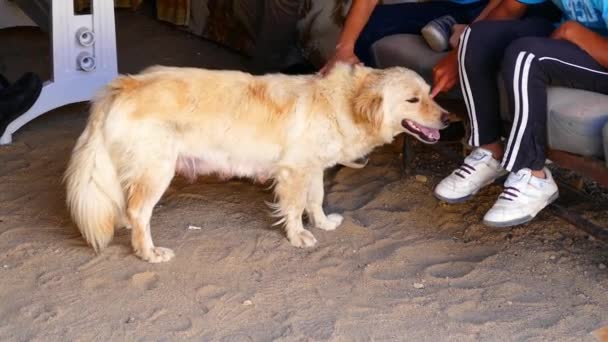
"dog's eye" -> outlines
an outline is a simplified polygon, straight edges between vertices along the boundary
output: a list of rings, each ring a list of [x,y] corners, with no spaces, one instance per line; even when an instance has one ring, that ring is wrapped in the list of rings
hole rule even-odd
[[[407,102],[411,103],[415,103],[419,102],[419,98],[415,97],[409,99],[407,99]]]

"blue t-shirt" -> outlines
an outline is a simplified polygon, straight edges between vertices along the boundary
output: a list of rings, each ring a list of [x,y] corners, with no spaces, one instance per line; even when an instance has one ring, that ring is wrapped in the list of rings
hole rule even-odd
[[[588,28],[604,36],[608,36],[608,0],[552,0],[554,4],[560,8],[563,14],[563,21],[573,20],[578,22]],[[526,4],[536,4],[544,2],[546,0],[517,0],[520,2]]]

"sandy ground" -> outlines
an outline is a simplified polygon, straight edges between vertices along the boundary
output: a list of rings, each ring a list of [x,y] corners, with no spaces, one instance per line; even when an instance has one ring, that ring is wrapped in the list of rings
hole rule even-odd
[[[58,109],[32,123],[15,135],[15,144],[0,147],[0,341],[50,341],[189,340],[212,341],[468,341],[472,340],[597,341],[591,332],[608,324],[608,271],[599,265],[608,263],[608,248],[545,211],[532,224],[509,231],[491,231],[479,223],[501,188],[493,185],[467,204],[448,206],[436,202],[430,191],[439,178],[431,173],[425,182],[400,175],[397,149],[390,146],[373,153],[370,165],[362,170],[338,169],[327,172],[327,211],[343,213],[346,221],[336,232],[313,231],[319,242],[317,247],[305,250],[291,248],[281,230],[273,229],[263,201],[273,198],[263,186],[243,181],[224,182],[208,177],[191,185],[177,178],[158,206],[151,223],[156,244],[174,249],[177,256],[171,263],[153,265],[141,261],[131,254],[128,231],[118,231],[112,245],[97,256],[82,240],[66,213],[61,177],[73,144],[85,124],[87,104],[77,104]],[[133,72],[154,63],[241,68],[242,59],[149,18],[123,10],[117,14],[121,71]],[[0,31],[1,56],[8,68],[7,75],[12,79],[29,69],[48,76],[46,39],[36,30]],[[599,210],[587,214],[606,223],[605,213]],[[446,173],[452,165],[438,162]],[[148,38],[139,40],[138,32]]]

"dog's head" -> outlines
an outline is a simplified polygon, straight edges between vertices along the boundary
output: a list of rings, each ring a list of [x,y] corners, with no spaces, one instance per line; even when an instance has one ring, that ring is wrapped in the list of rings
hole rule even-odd
[[[400,133],[405,132],[428,144],[436,143],[440,137],[439,130],[448,126],[447,113],[431,98],[429,85],[416,73],[405,68],[396,67],[382,70],[374,70],[362,67],[356,67],[361,69],[362,76],[353,101],[353,111],[359,121],[364,121],[384,137],[391,138]]]

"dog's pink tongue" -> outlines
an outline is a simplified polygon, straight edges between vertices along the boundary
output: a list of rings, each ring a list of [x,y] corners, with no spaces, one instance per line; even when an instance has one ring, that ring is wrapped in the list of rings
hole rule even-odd
[[[423,134],[427,137],[433,140],[439,140],[440,138],[440,133],[438,129],[430,128],[422,126],[418,126],[418,128],[422,134]]]

